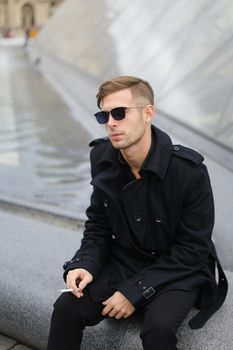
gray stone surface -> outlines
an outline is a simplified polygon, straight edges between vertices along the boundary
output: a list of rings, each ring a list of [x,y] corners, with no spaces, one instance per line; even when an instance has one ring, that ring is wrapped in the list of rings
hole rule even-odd
[[[17,345],[12,349],[17,350],[33,350],[27,346],[26,346],[22,344],[19,344]]]
[[[44,350],[46,345],[53,303],[58,295],[58,290],[64,286],[61,266],[63,261],[69,258],[80,244],[81,232],[61,228],[38,221],[4,212],[0,212],[1,229],[0,242],[1,251],[0,258],[1,271],[0,286],[0,332],[31,346],[37,349]],[[187,319],[179,334],[179,348],[183,350],[229,350],[233,348],[232,322],[233,306],[233,273],[227,273],[230,283],[230,290],[226,302],[221,310],[200,330],[192,331],[186,325]],[[141,350],[139,334],[140,330],[140,322],[136,320],[125,320],[121,321],[107,320],[94,327],[86,329],[84,337],[83,350],[120,350]],[[21,350],[26,349],[17,344],[16,349]]]
[[[0,350],[12,350],[10,349],[19,350],[32,350],[34,349],[30,348],[29,347],[19,343],[15,340],[5,336],[1,334],[0,335]]]
[[[14,340],[2,335],[0,335],[0,350],[6,350],[10,348],[11,348],[17,344],[18,343]]]
[[[44,350],[46,344],[52,307],[53,303],[59,294],[58,290],[64,287],[65,285],[62,279],[62,265],[65,260],[69,259],[74,252],[75,248],[79,246],[81,236],[80,232],[59,227],[4,212],[0,212],[1,231],[0,240],[0,263],[1,267],[0,284],[0,332],[31,346]]]

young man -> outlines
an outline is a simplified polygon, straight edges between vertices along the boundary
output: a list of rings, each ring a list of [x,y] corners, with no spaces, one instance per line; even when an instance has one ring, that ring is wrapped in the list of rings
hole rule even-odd
[[[223,303],[227,290],[227,282],[217,258],[211,238],[214,221],[214,208],[212,192],[208,174],[201,155],[195,151],[179,145],[173,146],[168,135],[151,124],[154,114],[154,98],[153,91],[149,83],[141,79],[129,76],[123,76],[105,82],[100,86],[96,102],[101,110],[95,114],[97,121],[106,126],[108,138],[92,141],[91,162],[93,191],[90,205],[87,211],[87,220],[81,246],[72,259],[64,264],[66,285],[74,292],[62,294],[55,303],[51,323],[48,350],[79,350],[85,325],[95,325],[106,317],[127,318],[139,310],[145,314],[141,332],[142,345],[144,350],[175,350],[177,329],[194,304],[203,310],[191,322],[191,328],[199,328]],[[218,286],[215,280],[215,261],[219,268],[220,281]]]

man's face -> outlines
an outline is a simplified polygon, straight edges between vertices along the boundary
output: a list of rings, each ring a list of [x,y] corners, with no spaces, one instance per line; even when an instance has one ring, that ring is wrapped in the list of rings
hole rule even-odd
[[[106,125],[107,132],[111,142],[114,148],[119,149],[126,149],[141,142],[145,136],[146,129],[149,125],[148,117],[147,113],[145,112],[145,108],[130,108],[126,110],[126,115],[124,119],[120,120],[116,120],[112,117],[110,112],[108,122],[104,125]],[[105,97],[102,102],[101,109],[104,111],[108,111],[114,108],[119,107],[143,107],[147,105],[145,101],[143,102],[134,98],[133,97],[130,89],[126,89],[113,93]]]

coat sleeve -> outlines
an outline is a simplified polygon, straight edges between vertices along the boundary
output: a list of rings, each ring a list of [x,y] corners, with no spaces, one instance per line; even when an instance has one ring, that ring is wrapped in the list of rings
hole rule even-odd
[[[168,285],[178,289],[180,288],[189,289],[194,280],[193,276],[201,274],[208,261],[212,231],[214,223],[214,204],[212,192],[208,174],[206,167],[202,164],[193,170],[185,189],[184,203],[179,228],[176,235],[176,240],[172,246],[169,254],[159,256],[152,265],[140,271],[131,278],[119,285],[119,290],[134,304],[144,302],[153,295],[159,292]]]
[[[94,279],[98,274],[110,253],[110,249],[112,237],[111,229],[110,227],[108,218],[104,209],[103,201],[101,199],[100,190],[93,188],[93,190],[90,201],[90,204],[86,212],[88,218],[85,223],[85,228],[83,236],[81,243],[81,246],[70,261],[65,262],[63,267],[65,271],[64,274],[64,279],[66,280],[67,273],[71,270],[78,268],[83,268],[90,272],[93,276]],[[96,173],[95,158],[93,155],[94,148],[91,152],[91,170],[92,178]]]

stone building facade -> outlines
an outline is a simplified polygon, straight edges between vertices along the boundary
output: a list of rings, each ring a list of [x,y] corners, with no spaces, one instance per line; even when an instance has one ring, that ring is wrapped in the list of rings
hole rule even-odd
[[[54,11],[55,9],[63,0],[4,0],[0,0],[0,30],[10,30],[15,32],[19,32],[23,30],[29,29],[34,24],[37,28],[41,28],[44,25],[48,18]]]

